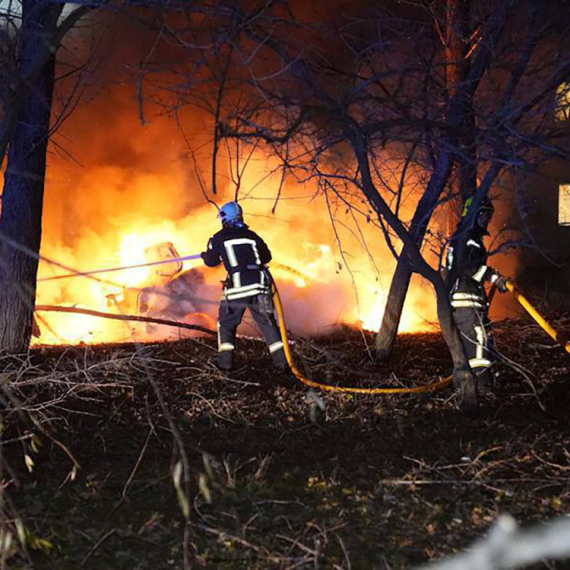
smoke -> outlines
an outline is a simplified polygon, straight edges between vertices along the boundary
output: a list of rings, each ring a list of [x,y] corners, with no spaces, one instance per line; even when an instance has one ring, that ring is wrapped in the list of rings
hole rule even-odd
[[[204,251],[208,240],[220,228],[216,208],[207,201],[198,182],[196,167],[204,175],[210,168],[209,152],[203,152],[198,162],[189,157],[185,139],[171,119],[155,116],[145,127],[140,124],[131,90],[123,86],[107,90],[91,103],[80,107],[57,135],[58,141],[73,141],[67,148],[75,160],[59,153],[51,157],[47,187],[42,254],[81,271],[146,262],[144,250],[158,243],[172,242],[181,256]],[[273,253],[275,262],[299,272],[304,278],[282,268],[273,269],[280,287],[290,327],[299,334],[325,333],[340,323],[365,321],[368,326],[378,326],[388,283],[394,263],[377,229],[363,227],[363,234],[371,251],[367,252],[354,227],[337,227],[335,234],[324,198],[313,183],[301,184],[292,179],[286,182],[273,214],[281,178],[275,162],[257,151],[242,175],[240,195],[247,223],[265,239]],[[148,286],[149,270],[142,269],[105,276],[118,287],[83,278],[39,283],[38,304],[71,304],[101,310],[114,310],[108,296],[121,294],[122,286],[140,288]],[[68,315],[44,317],[56,335],[43,326],[42,342],[92,342],[127,339],[130,333],[123,324]],[[199,267],[204,277],[204,287],[189,291],[188,295],[205,299],[207,306],[199,311],[215,320],[224,272],[202,268],[199,262],[185,263],[185,270]],[[215,198],[218,205],[234,197],[235,185],[228,177],[230,153],[221,153],[226,167],[219,175],[220,196]],[[195,111],[187,114],[187,120],[197,132],[197,125],[208,128],[209,117]],[[46,277],[61,271],[42,262],[39,277]],[[411,313],[406,326],[413,330],[424,316]],[[373,255],[382,268],[379,274],[370,263],[369,255]],[[191,140],[197,147],[206,143],[197,136]],[[155,338],[163,338],[165,333],[161,326]],[[129,310],[139,311],[135,303]]]
[[[81,271],[146,262],[145,250],[159,243],[171,242],[181,256],[203,252],[209,238],[220,228],[216,208],[238,194],[248,225],[266,241],[274,255],[273,274],[279,285],[290,329],[299,334],[325,334],[341,323],[362,324],[369,328],[378,328],[395,262],[378,228],[336,207],[332,224],[330,207],[316,182],[287,178],[283,187],[279,162],[258,151],[230,141],[220,147],[217,176],[218,195],[211,194],[213,118],[209,111],[187,107],[178,109],[175,115],[167,113],[159,97],[168,98],[168,93],[146,90],[144,100],[132,79],[132,69],[148,55],[148,41],[125,20],[108,34],[119,33],[123,41],[112,59],[100,61],[79,105],[54,135],[47,179],[42,254]],[[216,318],[224,271],[205,268],[198,262],[185,262],[183,270],[201,274],[203,282],[184,285],[183,279],[177,283],[182,290],[173,295],[169,284],[154,282],[147,268],[105,275],[105,282],[84,278],[39,282],[38,304],[65,304],[106,311],[140,312],[141,289],[156,287],[153,304],[157,313],[190,322],[197,318],[210,323]],[[171,338],[173,331],[73,315],[41,315],[42,342],[96,342],[128,340],[134,336],[146,339]],[[435,314],[431,291],[420,284],[413,284],[401,330],[428,329]],[[40,266],[40,279],[62,272],[44,261]],[[118,60],[130,73],[122,75]]]

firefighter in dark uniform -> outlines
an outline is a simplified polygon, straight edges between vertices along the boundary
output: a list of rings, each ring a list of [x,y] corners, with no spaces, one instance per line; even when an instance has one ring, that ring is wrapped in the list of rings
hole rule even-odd
[[[271,277],[265,265],[272,259],[270,250],[264,241],[244,223],[242,210],[237,202],[229,202],[222,207],[219,213],[223,228],[209,240],[207,250],[201,254],[205,264],[211,268],[223,263],[228,275],[224,284],[223,297],[219,307],[218,330],[218,367],[224,370],[232,369],[237,327],[241,322],[246,309],[249,309],[266,340],[274,363],[279,369],[287,369],[287,362],[281,335],[274,314],[274,309],[271,294]]]
[[[466,202],[461,221],[451,241],[447,256],[447,283],[450,288],[451,304],[455,322],[461,334],[471,370],[478,380],[480,386],[490,386],[489,368],[492,363],[492,341],[490,331],[489,304],[484,285],[488,282],[495,284],[501,293],[507,291],[506,279],[487,264],[488,254],[483,240],[489,233],[487,229],[494,211],[491,201],[486,199],[482,202],[474,217],[470,211],[474,200],[470,197]]]

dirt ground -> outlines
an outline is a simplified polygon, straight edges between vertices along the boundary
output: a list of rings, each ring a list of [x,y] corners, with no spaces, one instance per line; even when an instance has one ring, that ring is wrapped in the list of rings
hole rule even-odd
[[[484,533],[500,513],[511,513],[523,526],[570,512],[570,356],[527,321],[503,321],[496,326],[496,345],[505,360],[495,366],[496,386],[483,396],[482,414],[472,419],[458,413],[452,387],[422,395],[372,396],[320,393],[274,371],[262,342],[240,338],[238,370],[225,377],[214,368],[215,341],[201,338],[165,344],[36,349],[27,359],[2,358],[3,378],[11,399],[3,398],[3,480],[11,502],[6,506],[24,522],[28,548],[11,556],[8,568],[127,570],[198,568],[329,568],[394,570],[408,568],[459,550]],[[309,377],[332,384],[371,386],[425,385],[450,374],[450,359],[439,334],[403,335],[391,362],[378,366],[368,354],[373,337],[348,329],[326,338],[298,341],[295,348],[299,365]],[[534,568],[570,568],[570,564],[546,562]],[[558,329],[569,331],[570,316],[557,320]]]

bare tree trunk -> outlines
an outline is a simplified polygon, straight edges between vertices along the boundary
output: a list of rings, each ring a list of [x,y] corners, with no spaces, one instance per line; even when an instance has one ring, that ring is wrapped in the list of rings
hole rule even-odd
[[[452,153],[448,150],[442,150],[427,188],[419,202],[414,217],[413,233],[404,226],[380,195],[374,185],[370,169],[366,140],[358,127],[352,122],[349,127],[351,143],[360,169],[362,190],[379,217],[383,217],[394,230],[404,245],[400,258],[400,263],[413,269],[431,282],[435,289],[438,305],[438,315],[443,335],[451,354],[454,367],[454,382],[460,389],[460,409],[466,413],[475,413],[478,408],[478,398],[476,382],[471,370],[460,335],[455,323],[446,285],[440,273],[429,265],[420,252],[421,241],[427,228],[432,211],[437,203],[443,187],[449,178],[453,162]]]
[[[375,338],[374,346],[376,358],[383,360],[388,358],[391,354],[396,337],[408,289],[411,281],[412,271],[407,264],[400,260],[397,265],[395,272],[392,278],[384,314],[381,327]]]
[[[430,278],[436,292],[438,318],[443,336],[452,357],[454,383],[459,389],[459,407],[464,413],[473,414],[478,411],[478,401],[477,384],[469,365],[460,333],[455,323],[453,316],[447,288],[440,275]],[[395,288],[394,296],[403,306],[405,295],[399,295],[400,288],[407,290],[412,272],[408,269],[409,265],[401,261],[398,265],[392,281],[391,290]],[[387,312],[389,307],[393,309],[392,305],[387,305]],[[400,305],[398,316],[402,313]],[[396,330],[398,325],[399,318],[395,325]],[[394,311],[398,311],[397,306]],[[386,313],[384,318],[386,321]]]
[[[445,47],[446,63],[445,69],[446,73],[446,83],[449,97],[453,97],[456,93],[462,82],[466,77],[469,66],[469,62],[468,55],[470,47],[470,23],[471,0],[447,0],[446,13],[446,43]]]
[[[453,233],[461,216],[464,203],[471,196],[475,195],[477,188],[477,154],[475,134],[475,119],[473,109],[473,93],[462,99],[460,111],[460,131],[455,160],[457,169],[454,182],[456,196],[450,201],[449,216],[449,234]],[[449,97],[454,97],[469,73],[470,66],[469,53],[471,46],[471,0],[447,0],[446,81]],[[475,413],[478,407],[477,383],[470,368],[460,333],[456,326],[451,307],[447,288],[443,282],[436,287],[438,314],[441,329],[451,354],[454,366],[454,382],[459,388],[459,408],[466,413]]]
[[[447,33],[445,50],[446,56],[446,81],[450,99],[455,97],[469,70],[468,51],[469,47],[470,11],[471,0],[448,0],[446,17],[447,21]],[[388,358],[392,352],[411,279],[412,271],[407,261],[404,248],[393,276],[380,329],[376,336],[374,345],[376,357],[381,360]],[[459,152],[456,156],[458,167],[456,181],[463,201],[476,190],[476,170],[473,111],[470,98],[463,97],[461,107],[457,111],[461,125],[461,132],[459,144]],[[412,225],[417,245],[421,246],[427,226],[424,222],[426,214],[429,220],[430,212],[422,212],[415,214]],[[455,229],[460,207],[453,199],[450,204],[450,233]]]
[[[29,95],[33,91],[36,79],[41,74],[44,67],[54,56],[54,49],[69,30],[76,24],[79,19],[93,9],[89,6],[79,6],[69,13],[56,29],[56,21],[53,22],[52,28],[48,27],[43,30],[45,37],[53,37],[53,41],[47,41],[39,42],[36,51],[33,55],[34,59],[27,62],[26,69],[20,68],[19,77],[10,77],[16,86],[6,89],[7,93],[3,93],[2,102],[2,117],[0,123],[0,166],[4,163],[6,152],[18,123],[22,111],[28,100]]]
[[[468,74],[470,66],[469,51],[472,45],[471,38],[472,33],[471,18],[471,0],[447,0],[446,15],[446,85],[449,98],[454,97]],[[477,169],[475,131],[475,122],[472,97],[463,100],[463,105],[458,146],[459,152],[456,153],[456,170],[453,182],[455,196],[449,201],[448,231],[450,235],[454,232],[460,219],[464,204],[467,198],[475,194],[477,185]]]
[[[55,59],[53,55],[42,67],[35,80],[28,98],[23,107],[8,150],[8,159],[2,198],[2,211],[0,221],[0,314],[0,348],[13,352],[27,351],[32,330],[38,260],[33,254],[39,254],[41,240],[43,203],[47,149],[55,71]],[[35,62],[38,51],[45,50],[46,42],[50,43],[50,50],[55,54],[54,34],[63,5],[43,0],[22,0],[22,23],[19,66],[21,75],[25,76],[30,66]]]
[[[413,272],[410,260],[411,248],[420,249],[433,211],[443,190],[449,179],[453,162],[453,153],[448,149],[442,149],[435,168],[427,188],[416,209],[411,224],[411,229],[413,244],[406,244],[402,249],[391,284],[381,327],[375,339],[374,349],[377,357],[381,359],[386,358],[390,355],[396,338],[404,304]]]

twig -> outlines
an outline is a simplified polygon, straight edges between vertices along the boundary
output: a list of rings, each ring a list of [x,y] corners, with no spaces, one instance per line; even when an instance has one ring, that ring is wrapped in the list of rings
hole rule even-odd
[[[202,528],[208,533],[216,535],[220,540],[229,540],[234,541],[241,545],[251,549],[258,553],[260,553],[262,549],[258,546],[237,536],[215,529],[207,527]]]
[[[91,549],[82,561],[80,565],[83,568],[88,560],[103,542],[108,538],[115,533],[116,528],[113,528],[103,535]]]
[[[122,494],[120,499],[109,513],[106,518],[108,519],[119,507],[123,503],[126,498],[127,491],[136,473],[148,446],[151,437],[154,432],[153,426],[151,426],[148,433],[147,437],[135,464],[123,488]]]

